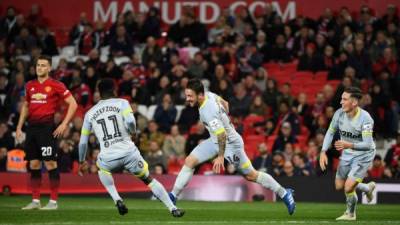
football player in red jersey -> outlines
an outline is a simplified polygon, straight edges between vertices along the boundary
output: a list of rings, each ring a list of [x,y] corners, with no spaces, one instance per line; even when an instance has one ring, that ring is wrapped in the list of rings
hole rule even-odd
[[[56,138],[61,137],[67,129],[68,125],[74,114],[77,108],[77,104],[70,92],[63,83],[48,77],[51,70],[51,58],[44,56],[37,58],[36,67],[37,79],[28,82],[25,87],[25,100],[22,107],[16,131],[16,138],[21,140],[22,136],[22,127],[27,119],[28,125],[26,131],[25,150],[31,173],[32,202],[22,209],[26,210],[35,209],[52,210],[57,209],[58,188],[60,181],[60,176],[57,167],[57,153]],[[42,161],[43,161],[49,175],[51,193],[49,202],[45,207],[41,207],[40,202],[41,170]],[[61,124],[54,130],[54,114],[57,108],[57,104],[61,98],[68,104],[67,114]]]

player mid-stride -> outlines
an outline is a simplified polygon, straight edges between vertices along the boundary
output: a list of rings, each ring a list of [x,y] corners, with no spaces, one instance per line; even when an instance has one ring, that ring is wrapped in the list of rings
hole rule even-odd
[[[347,209],[344,214],[335,220],[356,220],[356,206],[358,199],[355,189],[358,189],[366,194],[368,201],[371,201],[373,197],[372,195],[375,188],[375,183],[371,182],[367,184],[361,183],[368,169],[371,165],[375,154],[375,145],[372,134],[374,122],[369,113],[359,107],[358,104],[362,96],[360,89],[353,87],[349,87],[343,92],[340,103],[342,107],[335,112],[327,132],[324,139],[322,150],[320,154],[320,165],[322,170],[325,170],[328,161],[326,153],[332,142],[334,134],[338,131],[340,135],[340,139],[334,143],[335,148],[340,151],[343,149],[336,175],[335,184],[336,189],[340,190],[344,188],[346,199]]]
[[[136,176],[144,182],[151,190],[156,197],[166,205],[171,213],[175,217],[180,217],[184,215],[184,211],[176,207],[169,197],[163,185],[149,175],[148,164],[142,157],[136,146],[131,140],[131,134],[136,133],[136,123],[129,102],[126,100],[114,97],[114,82],[110,79],[104,79],[99,83],[98,88],[102,99],[86,113],[83,124],[79,146],[79,159],[81,167],[85,164],[85,158],[87,149],[88,135],[93,132],[99,141],[101,150],[96,163],[99,169],[98,175],[101,182],[113,199],[120,214],[122,215],[127,214],[128,210],[118,193],[114,184],[112,172],[116,170],[125,169],[130,173]]]
[[[176,202],[177,197],[188,183],[192,177],[196,166],[213,158],[213,168],[214,172],[219,173],[224,167],[224,158],[230,163],[234,165],[237,170],[248,180],[259,184],[266,188],[270,189],[281,197],[287,207],[289,214],[292,215],[295,210],[295,204],[292,193],[294,191],[290,189],[285,189],[272,177],[268,174],[254,169],[244,150],[244,144],[242,138],[236,131],[227,114],[229,107],[227,102],[212,92],[205,92],[204,87],[200,80],[196,79],[191,79],[185,90],[186,100],[190,105],[199,107],[200,120],[204,123],[211,137],[199,144],[185,160],[185,164],[178,175],[172,191],[169,196],[173,202]]]

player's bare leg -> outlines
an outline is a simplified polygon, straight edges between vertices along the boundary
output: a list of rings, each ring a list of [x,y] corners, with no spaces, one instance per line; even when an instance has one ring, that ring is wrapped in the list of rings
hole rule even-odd
[[[248,174],[244,175],[245,178],[250,181],[255,182],[261,185],[266,188],[271,190],[275,193],[279,195],[280,197],[284,202],[288,209],[289,214],[291,215],[294,213],[296,205],[292,194],[293,190],[289,189],[284,189],[273,177],[268,174],[263,172],[257,171],[253,169]]]
[[[355,191],[358,184],[358,182],[351,178],[349,178],[345,181],[344,186],[344,191],[346,196],[346,200],[347,208],[344,214],[336,219],[337,220],[356,220],[356,206],[358,199],[357,195]]]
[[[198,165],[199,161],[198,160],[195,156],[191,155],[190,155],[185,159],[185,163],[178,175],[175,182],[173,189],[169,194],[170,198],[173,202],[175,205],[177,197],[187,185],[191,179],[193,175],[194,171],[194,168]]]
[[[50,199],[47,205],[41,208],[41,210],[54,210],[58,209],[57,201],[58,199],[58,191],[60,183],[60,177],[59,172],[57,166],[57,162],[52,160],[48,161],[44,161],[44,163],[48,172],[49,177],[51,194],[50,195]]]
[[[40,199],[41,176],[41,161],[39,160],[31,160],[29,163],[31,176],[30,180],[30,184],[32,189],[32,202],[21,209],[23,210],[28,210],[39,209],[41,208]]]

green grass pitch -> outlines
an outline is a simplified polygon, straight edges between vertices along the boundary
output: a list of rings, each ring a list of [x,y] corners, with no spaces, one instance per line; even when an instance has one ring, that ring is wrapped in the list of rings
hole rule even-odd
[[[257,202],[202,202],[182,201],[178,202],[178,206],[186,210],[185,216],[181,218],[173,218],[160,202],[142,199],[124,198],[130,212],[124,216],[119,215],[111,199],[107,197],[63,196],[59,199],[59,209],[55,211],[23,211],[19,209],[30,201],[30,196],[0,196],[0,225],[11,224],[50,225],[86,225],[93,224],[97,225],[110,224],[114,225],[143,224],[199,224],[203,225],[212,224],[243,224],[247,225],[254,224],[348,224],[352,222],[337,222],[333,220],[344,211],[344,204],[298,203],[295,215],[289,216],[282,202],[273,203]],[[359,205],[357,209],[357,224],[400,224],[400,205]],[[42,198],[42,205],[46,204],[48,199]]]

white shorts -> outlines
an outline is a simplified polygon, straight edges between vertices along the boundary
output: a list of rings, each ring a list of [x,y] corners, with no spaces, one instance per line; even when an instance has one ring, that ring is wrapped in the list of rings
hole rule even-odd
[[[125,169],[139,178],[143,177],[147,177],[149,173],[148,168],[148,164],[143,158],[138,150],[136,149],[130,151],[122,152],[119,158],[112,157],[108,157],[105,155],[99,154],[97,161],[97,165],[101,171],[111,173],[118,170]]]
[[[366,175],[368,170],[372,164],[375,155],[374,151],[373,154],[360,155],[352,158],[349,160],[340,160],[337,171],[336,176],[337,179],[345,179],[350,178],[358,182],[362,182]]]
[[[234,165],[237,171],[245,175],[254,169],[250,161],[245,152],[244,148],[244,144],[242,139],[238,139],[226,144],[226,148],[225,152],[224,157],[229,163]],[[195,147],[195,148],[190,155],[195,157],[199,161],[199,165],[200,164],[216,157],[218,153],[218,144],[213,142],[211,138],[208,138]]]

